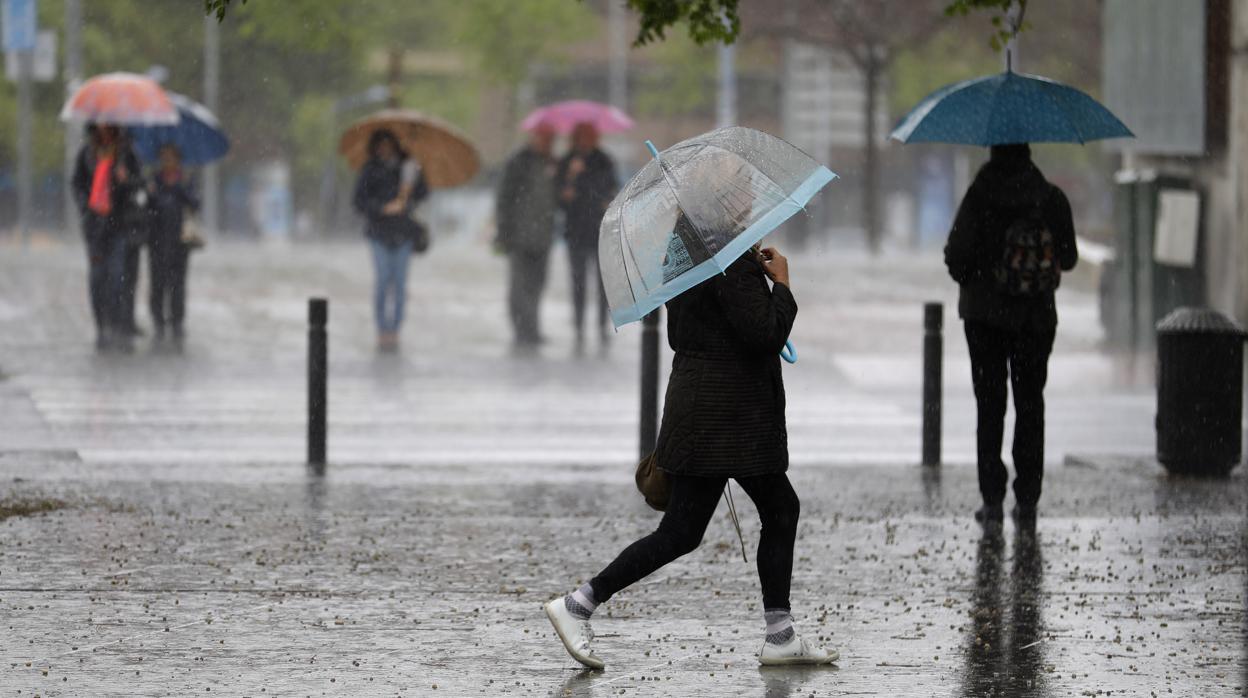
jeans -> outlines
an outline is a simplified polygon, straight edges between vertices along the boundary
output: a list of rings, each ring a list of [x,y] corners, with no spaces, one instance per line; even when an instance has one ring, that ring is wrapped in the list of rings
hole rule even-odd
[[[513,250],[508,253],[509,261],[509,288],[508,299],[509,315],[513,326],[515,341],[519,343],[532,343],[540,340],[540,300],[546,283],[549,249],[540,250]]]
[[[376,240],[370,240],[375,272],[374,309],[377,328],[380,333],[397,333],[402,321],[406,296],[406,283],[408,266],[414,243],[408,241],[393,247]]]
[[[599,324],[604,336],[608,328],[609,314],[608,305],[598,266],[598,251],[596,245],[568,245],[569,260],[571,267],[572,295],[574,315],[574,325],[578,338],[583,337],[588,285],[592,274],[599,298]]]
[[[90,300],[97,331],[102,334],[115,330],[123,329],[125,325],[122,304],[127,246],[125,235],[118,231],[110,229],[105,220],[88,213],[83,222],[83,228],[88,259],[88,283]]]
[[[1016,503],[1020,508],[1033,508],[1040,498],[1044,464],[1045,408],[1043,392],[1047,379],[1047,363],[1052,350],[1055,332],[1013,331],[974,321],[966,321],[965,330],[972,367],[972,377],[978,412],[977,439],[977,455],[980,490],[986,504],[999,505],[1005,497],[1008,472],[1001,458],[1007,402],[1007,382],[1013,388],[1016,419],[1012,453],[1016,472],[1014,487]]]
[[[672,561],[696,549],[717,506],[727,479],[668,475],[671,481],[671,496],[668,507],[656,531],[631,544],[598,575],[590,581],[596,602],[604,602],[617,592],[642,579]],[[788,609],[795,541],[800,508],[800,502],[786,475],[781,473],[736,479],[758,510],[762,525],[756,556],[765,609]]]
[[[167,239],[153,239],[149,246],[150,289],[149,308],[156,328],[161,331],[168,323],[177,331],[182,328],[185,312],[186,281],[190,251],[188,247],[169,235]]]

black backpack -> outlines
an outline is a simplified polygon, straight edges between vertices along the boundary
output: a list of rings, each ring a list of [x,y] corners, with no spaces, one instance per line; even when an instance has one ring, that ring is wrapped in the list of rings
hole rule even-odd
[[[993,269],[993,274],[998,290],[1006,295],[1027,297],[1051,293],[1059,287],[1061,272],[1057,257],[1056,240],[1041,216],[1038,206],[1010,224],[1003,236],[1003,252]]]

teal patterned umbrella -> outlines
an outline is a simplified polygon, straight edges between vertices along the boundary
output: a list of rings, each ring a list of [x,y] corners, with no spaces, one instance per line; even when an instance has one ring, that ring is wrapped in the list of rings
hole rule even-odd
[[[931,142],[985,146],[1036,142],[1083,143],[1101,139],[1133,137],[1133,133],[1106,108],[1088,95],[1070,86],[1042,77],[1008,72],[966,81],[941,88],[921,101],[895,128],[890,137],[904,143]]]

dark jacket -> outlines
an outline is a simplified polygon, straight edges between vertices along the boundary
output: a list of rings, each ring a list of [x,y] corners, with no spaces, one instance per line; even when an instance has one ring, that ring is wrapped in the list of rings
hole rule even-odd
[[[560,159],[556,177],[559,204],[566,214],[566,239],[570,246],[585,248],[596,248],[601,223],[604,213],[616,194],[619,187],[614,164],[610,157],[600,149],[596,149],[583,156],[573,152]],[[573,179],[570,174],[569,167],[572,160],[579,157],[584,160],[584,170]],[[562,190],[570,184],[577,194],[571,202],[562,200]]]
[[[496,207],[497,241],[505,251],[543,252],[549,249],[553,241],[556,204],[554,181],[555,162],[551,158],[526,147],[513,155],[507,163],[497,192]]]
[[[95,148],[89,142],[79,150],[70,184],[73,197],[84,223],[84,233],[91,234],[97,231],[119,231],[144,213],[136,204],[136,193],[144,187],[141,168],[138,158],[130,147],[124,144],[119,145],[114,165],[114,176],[111,186],[112,209],[108,217],[102,217],[88,209],[88,203],[98,160]],[[117,181],[116,172],[123,167],[127,175],[126,182]]]
[[[195,211],[199,209],[199,202],[187,177],[183,175],[177,182],[167,183],[159,171],[154,175],[149,198],[149,208],[151,219],[150,233],[152,245],[165,247],[183,244],[181,239],[186,210]]]
[[[401,186],[401,160],[390,163],[371,157],[362,167],[354,190],[353,203],[356,210],[366,218],[365,233],[367,237],[395,247],[417,235],[417,227],[411,220],[410,215],[415,206],[428,195],[428,188],[422,171],[417,177],[408,200],[407,211],[398,215],[384,215],[381,210],[398,196]]]
[[[1053,292],[1033,296],[1010,296],[998,290],[992,271],[1005,252],[1004,234],[1012,223],[1036,210],[1054,236],[1058,263],[1063,272],[1075,267],[1078,256],[1071,209],[1064,192],[1046,180],[1022,145],[994,149],[993,157],[981,168],[959,207],[945,250],[945,261],[950,275],[960,286],[958,314],[963,320],[980,322],[1012,331],[1048,332],[1054,330],[1058,320]]]
[[[741,477],[786,472],[788,464],[785,398],[779,354],[787,340],[797,312],[796,301],[787,287],[777,284],[770,288],[761,264],[748,254],[732,264],[725,273],[714,277],[667,303],[669,343],[675,352],[656,452],[657,465],[672,474],[711,477]]]

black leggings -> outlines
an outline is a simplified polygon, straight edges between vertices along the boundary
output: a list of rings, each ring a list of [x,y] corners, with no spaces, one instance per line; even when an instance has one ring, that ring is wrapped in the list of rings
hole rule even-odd
[[[644,578],[668,563],[696,549],[699,545],[727,482],[726,478],[670,476],[672,485],[669,505],[656,531],[627,546],[591,583],[596,603],[604,602],[617,592]],[[786,475],[780,473],[735,479],[758,508],[762,526],[756,559],[765,609],[788,609],[794,548],[800,503]]]

